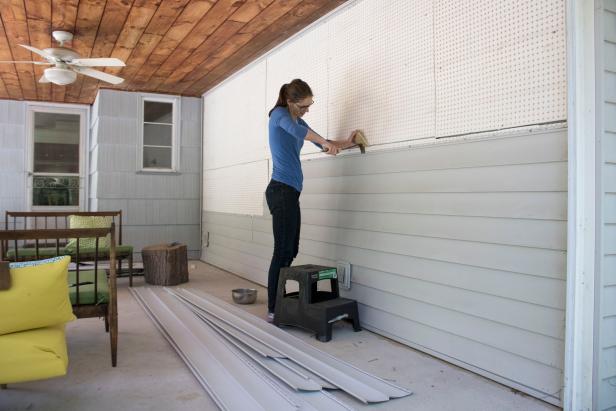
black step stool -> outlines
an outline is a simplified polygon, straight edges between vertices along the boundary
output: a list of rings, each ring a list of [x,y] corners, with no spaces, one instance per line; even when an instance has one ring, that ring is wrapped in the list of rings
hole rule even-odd
[[[355,300],[339,297],[339,292],[336,268],[316,265],[301,265],[281,269],[278,284],[274,321],[274,325],[289,325],[303,327],[316,333],[316,338],[323,342],[331,341],[332,333],[332,323],[340,319],[352,320],[354,331],[361,331],[357,304]],[[287,293],[285,287],[287,280],[298,281],[300,291]],[[318,291],[317,282],[326,280],[330,281],[331,291]]]

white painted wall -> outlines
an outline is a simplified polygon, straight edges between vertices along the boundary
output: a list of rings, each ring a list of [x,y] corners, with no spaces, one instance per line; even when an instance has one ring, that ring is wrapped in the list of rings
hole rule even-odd
[[[561,404],[566,258],[567,175],[566,100],[564,2],[555,0],[510,2],[392,1],[362,0],[347,5],[221,84],[204,97],[204,157],[213,156],[204,163],[204,260],[264,285],[272,251],[271,221],[262,197],[270,167],[265,122],[281,85],[298,76],[313,86],[315,104],[305,120],[318,132],[329,138],[342,138],[355,128],[363,129],[373,145],[363,157],[355,151],[335,159],[316,152],[309,143],[303,152],[305,188],[301,198],[303,226],[298,264],[306,262],[332,264],[341,259],[353,264],[353,287],[347,295],[359,301],[363,326],[553,403]],[[254,104],[237,107],[241,99],[251,99]]]

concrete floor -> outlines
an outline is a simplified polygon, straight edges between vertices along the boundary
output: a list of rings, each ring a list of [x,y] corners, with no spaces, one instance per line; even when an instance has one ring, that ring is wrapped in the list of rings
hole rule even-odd
[[[111,368],[108,335],[104,331],[104,322],[99,319],[83,319],[70,323],[67,328],[70,361],[68,374],[64,377],[28,383],[11,385],[8,390],[0,391],[0,411],[20,410],[71,411],[146,410],[150,411],[217,410],[215,405],[168,343],[160,334],[128,291],[128,281],[122,277],[119,281],[119,340],[118,367]],[[557,408],[477,375],[367,331],[355,333],[347,323],[336,323],[332,341],[322,344],[306,332],[294,329],[286,329],[306,341],[358,367],[414,391],[412,396],[379,404],[365,405],[340,392],[336,396],[358,410],[491,410],[557,410]],[[258,316],[265,318],[266,290],[232,274],[198,261],[192,261],[190,265],[190,285],[230,302],[232,288],[248,286],[259,288],[257,304],[241,307]],[[135,286],[143,285],[143,277],[136,277]]]

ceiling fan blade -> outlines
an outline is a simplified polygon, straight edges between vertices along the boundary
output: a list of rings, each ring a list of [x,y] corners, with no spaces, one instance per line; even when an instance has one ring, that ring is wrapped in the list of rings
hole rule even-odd
[[[80,58],[71,60],[68,64],[72,65],[76,65],[88,67],[97,67],[95,66],[104,67],[124,67],[125,63],[121,60],[116,58]]]
[[[81,74],[95,78],[113,84],[118,84],[123,83],[124,79],[104,72],[92,69],[86,67],[74,66],[70,66],[73,70]]]
[[[48,54],[42,50],[36,48],[28,45],[19,44],[20,46],[25,48],[32,52],[41,56],[47,60],[55,62],[56,60],[54,56]]]
[[[54,63],[45,62],[33,61],[0,61],[0,63],[23,63],[39,65],[53,65]]]
[[[50,81],[46,78],[44,74],[40,77],[40,78],[38,82],[41,83],[50,83]]]

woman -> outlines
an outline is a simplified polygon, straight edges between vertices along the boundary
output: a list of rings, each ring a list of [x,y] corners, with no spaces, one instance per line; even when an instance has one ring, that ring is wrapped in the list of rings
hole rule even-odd
[[[300,214],[299,197],[302,190],[303,180],[300,158],[300,152],[305,140],[310,141],[330,155],[336,155],[341,150],[355,146],[355,130],[347,139],[340,141],[330,141],[316,134],[302,118],[308,111],[313,102],[313,94],[308,84],[298,78],[281,87],[276,105],[269,113],[269,142],[273,164],[272,178],[266,190],[266,199],[273,220],[274,250],[268,275],[268,321],[272,322],[274,317],[279,272],[282,267],[289,267],[298,253],[301,218]]]

